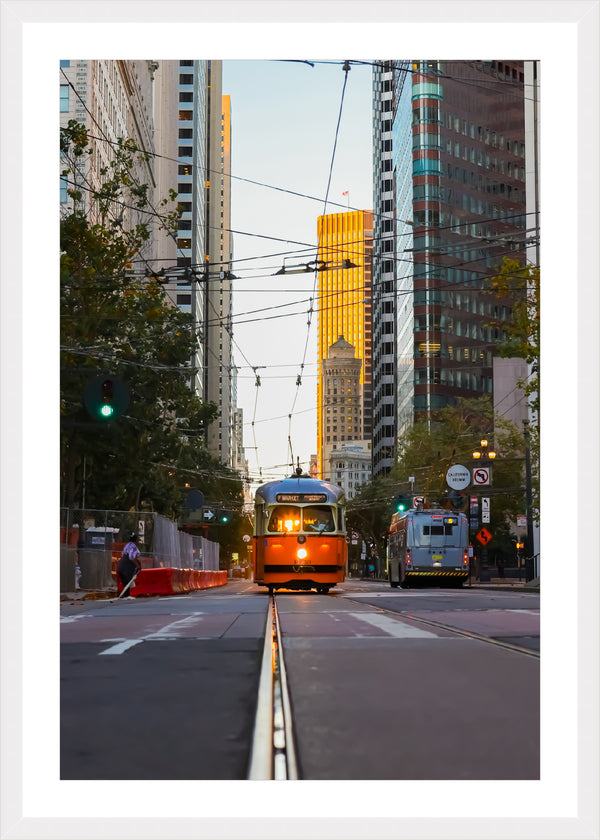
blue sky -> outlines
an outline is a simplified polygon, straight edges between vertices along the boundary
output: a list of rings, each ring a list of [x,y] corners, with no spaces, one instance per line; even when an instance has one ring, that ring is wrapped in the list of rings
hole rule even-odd
[[[234,234],[234,274],[240,278],[234,285],[234,357],[239,368],[238,405],[244,409],[246,453],[252,475],[287,474],[291,455],[306,466],[310,454],[316,452],[316,374],[317,314],[315,309],[308,332],[308,302],[313,293],[314,274],[301,274],[272,277],[285,261],[287,265],[303,262],[315,256],[317,217],[324,212],[338,212],[347,208],[372,209],[372,156],[371,67],[351,65],[345,89],[342,62],[333,64],[248,60],[223,62],[223,93],[231,95],[232,121],[232,175],[269,185],[263,187],[232,179],[232,229],[254,235]],[[334,157],[334,146],[343,90],[345,95]],[[327,206],[325,202],[332,158],[333,164]],[[295,386],[305,357],[301,388]],[[281,190],[289,190],[309,197],[294,196]],[[292,304],[274,311],[267,307]],[[261,386],[256,387],[256,375],[260,376]]]

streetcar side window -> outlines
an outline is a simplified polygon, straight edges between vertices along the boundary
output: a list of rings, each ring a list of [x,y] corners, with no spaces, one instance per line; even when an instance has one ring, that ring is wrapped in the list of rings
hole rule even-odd
[[[325,506],[308,506],[303,509],[303,530],[310,532],[331,532],[335,531],[335,523],[332,509]]]
[[[301,523],[301,508],[294,506],[277,506],[272,509],[270,516],[267,530],[271,533],[288,533],[300,531]]]

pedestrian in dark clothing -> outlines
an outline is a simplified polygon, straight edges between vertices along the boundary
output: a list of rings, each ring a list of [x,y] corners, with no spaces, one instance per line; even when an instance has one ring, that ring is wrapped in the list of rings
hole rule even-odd
[[[123,587],[125,588],[137,572],[141,569],[140,552],[136,544],[136,536],[134,532],[129,535],[129,540],[124,547],[117,569],[117,573]]]

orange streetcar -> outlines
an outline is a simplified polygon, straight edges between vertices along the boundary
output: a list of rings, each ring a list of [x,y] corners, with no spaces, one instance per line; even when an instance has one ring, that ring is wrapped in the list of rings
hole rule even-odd
[[[275,589],[316,590],[320,593],[327,593],[329,589],[345,579],[347,548],[344,514],[345,498],[343,489],[339,486],[312,478],[298,470],[294,476],[264,484],[256,490],[253,547],[254,581],[261,586],[267,586],[271,594]]]

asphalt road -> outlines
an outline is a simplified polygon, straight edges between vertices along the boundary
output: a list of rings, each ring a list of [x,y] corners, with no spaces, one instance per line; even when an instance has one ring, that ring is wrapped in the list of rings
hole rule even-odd
[[[480,636],[534,651],[539,648],[539,594],[472,590],[394,590],[379,582],[348,581],[328,595],[283,593],[277,595],[301,779],[533,779],[539,776],[539,658],[480,640]],[[268,602],[267,593],[247,581],[231,581],[226,587],[170,597],[61,604],[61,779],[246,779]]]
[[[347,583],[335,597],[279,596],[278,603],[294,716],[300,772],[305,779],[539,779],[539,659],[444,628],[440,623],[467,632],[535,649],[539,644],[539,602],[536,595],[443,590],[387,591]],[[413,621],[410,616],[436,621],[435,625]]]

